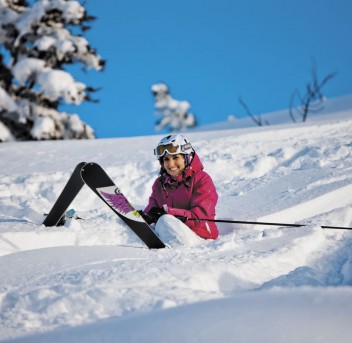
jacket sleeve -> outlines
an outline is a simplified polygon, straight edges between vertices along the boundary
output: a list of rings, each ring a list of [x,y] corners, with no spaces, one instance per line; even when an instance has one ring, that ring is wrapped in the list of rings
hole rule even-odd
[[[181,216],[194,219],[200,218],[215,219],[215,208],[218,198],[218,196],[215,187],[211,178],[207,173],[203,172],[201,177],[194,182],[191,205],[191,209],[186,209],[168,208],[168,214],[177,216]],[[197,222],[193,221],[186,221],[186,225],[192,229],[195,225],[200,226],[205,226],[207,222]]]

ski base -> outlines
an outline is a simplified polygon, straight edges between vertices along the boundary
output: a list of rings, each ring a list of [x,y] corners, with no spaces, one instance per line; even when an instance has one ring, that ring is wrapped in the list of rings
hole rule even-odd
[[[149,226],[134,207],[129,203],[127,199],[120,190],[105,172],[102,167],[95,163],[87,163],[81,170],[81,177],[85,184],[89,187],[109,206],[150,249],[156,249],[165,248],[165,245],[156,234],[153,229]]]

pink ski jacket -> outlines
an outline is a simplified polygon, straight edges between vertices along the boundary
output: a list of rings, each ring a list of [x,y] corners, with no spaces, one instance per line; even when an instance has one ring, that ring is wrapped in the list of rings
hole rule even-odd
[[[170,176],[165,172],[157,178],[152,187],[152,193],[149,199],[149,203],[144,212],[148,213],[152,207],[162,207],[167,204],[167,213],[172,215],[190,218],[198,218],[215,219],[215,208],[218,198],[215,187],[211,178],[207,173],[203,171],[203,166],[197,154],[195,154],[189,167],[185,169],[183,175],[179,175],[176,179]],[[216,239],[219,233],[215,223],[206,221],[198,221],[188,220],[184,223],[199,236],[206,239]]]

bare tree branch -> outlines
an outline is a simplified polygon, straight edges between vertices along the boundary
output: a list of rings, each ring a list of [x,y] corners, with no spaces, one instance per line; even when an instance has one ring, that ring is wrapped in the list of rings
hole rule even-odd
[[[254,116],[249,109],[247,105],[240,96],[239,98],[239,101],[242,106],[246,112],[249,117],[253,120],[256,125],[261,126],[266,125],[270,125],[268,121],[264,120],[264,123],[260,115],[257,117]]]
[[[307,83],[306,88],[306,92],[302,97],[297,89],[292,94],[290,101],[289,114],[293,122],[297,122],[294,113],[294,109],[302,117],[302,121],[305,122],[307,119],[309,112],[321,110],[323,107],[324,96],[322,92],[323,86],[334,77],[338,74],[335,72],[329,74],[319,83],[318,79],[317,66],[315,61],[313,58],[312,75],[312,79],[311,83]],[[299,102],[299,107],[295,109],[294,106],[294,102],[297,97]]]

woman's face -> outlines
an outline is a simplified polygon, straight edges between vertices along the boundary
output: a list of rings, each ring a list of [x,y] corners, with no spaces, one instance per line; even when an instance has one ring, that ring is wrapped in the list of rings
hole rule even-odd
[[[186,167],[184,157],[182,154],[170,155],[166,153],[163,158],[163,165],[167,172],[170,176],[176,176],[180,174],[185,168]]]

